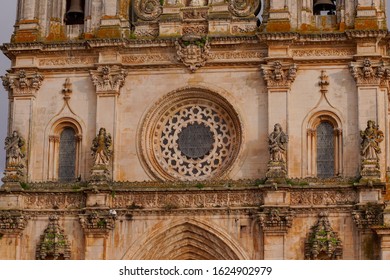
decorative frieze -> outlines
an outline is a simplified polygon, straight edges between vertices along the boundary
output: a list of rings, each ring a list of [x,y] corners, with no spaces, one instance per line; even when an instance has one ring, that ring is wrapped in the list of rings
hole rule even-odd
[[[297,64],[282,64],[280,61],[276,61],[271,64],[266,64],[261,66],[263,76],[268,88],[289,88],[294,81],[296,77],[297,73]]]
[[[336,48],[334,49],[325,49],[318,48],[314,49],[296,49],[292,50],[292,56],[295,57],[325,57],[329,56],[330,57],[338,57],[353,56],[356,52],[355,50],[351,49]]]
[[[29,216],[22,213],[18,211],[12,212],[14,211],[0,211],[0,233],[3,234],[16,234],[18,235],[26,228],[28,221],[30,218]]]
[[[182,38],[175,41],[176,48],[177,60],[181,62],[190,69],[191,72],[195,72],[199,68],[205,65],[209,57],[210,49],[210,44],[207,38],[202,38],[199,36],[186,36]]]
[[[60,226],[58,220],[60,219],[55,215],[51,215],[49,218],[49,223],[43,234],[41,235],[40,240],[37,247],[36,254],[36,259],[41,260],[69,260],[71,256],[71,247],[67,237],[64,233],[64,230]]]
[[[118,66],[99,66],[97,70],[90,71],[92,81],[96,88],[97,94],[113,94],[111,93],[119,94],[121,89],[125,83],[125,79],[127,75],[127,71]]]
[[[336,232],[334,232],[332,228],[328,219],[328,214],[324,212],[320,212],[317,223],[312,227],[305,243],[305,259],[310,260],[334,260],[341,259],[342,255],[342,244],[341,240]]]
[[[358,196],[356,192],[351,190],[339,191],[333,190],[324,190],[320,191],[307,190],[303,191],[291,191],[291,205],[304,206],[304,205],[308,206],[313,205],[313,206],[328,205],[351,205],[355,204],[358,200]]]
[[[7,74],[1,77],[3,81],[3,85],[8,92],[13,96],[36,96],[36,95],[42,84],[43,79],[44,79],[43,75],[42,75],[37,72],[28,72],[25,70],[19,70],[18,72],[14,73]]]
[[[96,57],[88,57],[79,56],[75,57],[65,57],[47,58],[43,58],[39,59],[39,66],[49,66],[60,67],[69,66],[80,65],[78,66],[92,65],[98,62],[98,58]]]
[[[25,193],[23,196],[23,201],[25,209],[80,209],[86,206],[86,199],[84,195],[79,193],[39,193],[35,192],[33,193]],[[52,188],[59,188],[59,186],[52,186]]]

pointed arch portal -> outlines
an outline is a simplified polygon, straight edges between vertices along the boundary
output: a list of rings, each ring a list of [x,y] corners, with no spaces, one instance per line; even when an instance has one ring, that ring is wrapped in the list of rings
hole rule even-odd
[[[221,231],[202,221],[190,220],[185,221],[180,221],[163,228],[152,233],[143,238],[140,242],[134,242],[137,244],[144,244],[137,248],[131,247],[121,259],[163,260],[238,260],[249,259],[244,252],[232,239],[229,235]]]

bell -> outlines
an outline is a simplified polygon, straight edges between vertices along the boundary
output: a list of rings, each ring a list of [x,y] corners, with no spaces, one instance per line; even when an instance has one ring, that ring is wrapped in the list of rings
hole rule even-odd
[[[336,8],[336,6],[332,0],[315,0],[314,5],[314,10],[318,11],[322,11],[335,10]]]
[[[84,18],[84,12],[81,1],[83,0],[71,0],[70,6],[67,12],[66,13],[66,23],[69,24],[83,24]]]

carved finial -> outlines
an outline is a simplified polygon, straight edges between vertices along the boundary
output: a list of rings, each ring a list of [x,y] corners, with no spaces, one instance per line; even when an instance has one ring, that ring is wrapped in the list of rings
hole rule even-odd
[[[70,78],[66,78],[65,83],[64,83],[62,92],[64,96],[65,101],[70,99],[70,96],[72,92],[72,83],[70,82]]]
[[[321,73],[319,85],[321,87],[320,92],[324,94],[327,93],[329,84],[329,79],[328,75],[327,75],[325,70],[322,70]]]

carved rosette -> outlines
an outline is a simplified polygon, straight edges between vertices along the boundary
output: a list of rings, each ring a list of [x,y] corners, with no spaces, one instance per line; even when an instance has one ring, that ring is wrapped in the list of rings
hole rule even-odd
[[[379,62],[373,63],[369,58],[365,58],[362,62],[351,62],[349,66],[350,71],[358,86],[380,86],[389,87],[390,79],[390,68],[385,66],[384,62]]]
[[[105,94],[109,93],[119,94],[121,89],[125,83],[125,79],[127,75],[127,71],[118,66],[99,66],[97,70],[91,70],[90,73],[93,84],[95,85],[97,94]]]
[[[384,205],[380,204],[370,204],[372,205],[367,205],[361,206],[356,210],[352,212],[352,216],[356,226],[359,230],[364,230],[369,229],[373,226],[378,226],[383,225],[383,215]]]
[[[321,212],[318,219],[317,223],[312,227],[310,232],[305,243],[305,259],[312,260],[319,260],[324,259],[333,260],[340,259],[342,255],[342,245],[341,240],[336,232],[334,232],[329,222],[327,213]]]
[[[36,253],[36,259],[41,260],[69,260],[71,255],[71,251],[70,244],[67,237],[64,233],[64,230],[60,226],[58,222],[59,218],[55,215],[51,215],[49,218],[49,223],[43,234],[40,238],[37,248]]]
[[[274,232],[287,232],[290,227],[291,229],[294,213],[291,209],[285,208],[264,208],[262,213],[257,214],[257,221],[262,229],[265,231]]]
[[[162,7],[159,0],[136,0],[134,4],[134,9],[137,16],[141,19],[147,21],[153,21],[155,20],[161,15],[162,11]]]
[[[181,62],[190,69],[191,73],[195,71],[199,68],[205,65],[209,57],[210,53],[210,44],[207,38],[202,38],[198,36],[187,36],[177,40],[175,42],[177,53],[177,60]]]
[[[25,70],[19,70],[18,72],[10,74],[5,74],[7,75],[1,77],[2,81],[3,81],[3,85],[8,92],[13,96],[33,96],[35,97],[42,84],[44,77],[37,72],[28,72]]]
[[[101,212],[94,212],[96,211],[85,214],[79,215],[79,219],[80,223],[86,234],[98,235],[102,235],[106,236],[110,233],[109,232],[115,228],[115,224],[116,216],[110,212],[105,213]]]
[[[262,65],[261,67],[263,76],[268,88],[290,88],[291,85],[295,80],[297,72],[297,65],[295,64],[283,65],[280,61],[276,61],[272,64]]]
[[[260,0],[229,0],[229,10],[234,16],[241,17],[254,16],[254,13],[258,8],[260,4]]]
[[[22,233],[22,231],[26,228],[28,221],[30,218],[29,216],[25,215],[18,211],[16,212],[8,211],[0,212],[0,233],[3,234],[14,234],[18,235]]]

